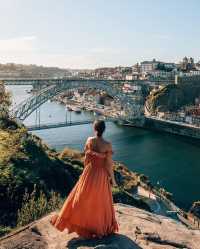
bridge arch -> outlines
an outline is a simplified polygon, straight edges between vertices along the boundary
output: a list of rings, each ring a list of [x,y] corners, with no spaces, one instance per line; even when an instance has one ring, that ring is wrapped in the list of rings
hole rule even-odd
[[[131,97],[126,94],[122,93],[117,87],[115,87],[109,83],[105,82],[93,81],[70,81],[60,80],[60,82],[42,89],[32,96],[25,100],[14,108],[11,112],[12,117],[16,118],[23,121],[32,113],[43,104],[54,97],[63,92],[69,90],[81,88],[87,88],[101,90],[105,91],[109,95],[120,102],[124,109],[127,114],[122,119],[126,121],[131,121],[131,120],[140,118],[143,114],[143,107],[137,103]]]

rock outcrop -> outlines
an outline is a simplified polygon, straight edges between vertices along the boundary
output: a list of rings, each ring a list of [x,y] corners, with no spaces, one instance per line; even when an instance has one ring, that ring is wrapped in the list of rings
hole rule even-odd
[[[150,113],[154,113],[159,111],[164,112],[170,111],[174,112],[178,110],[186,105],[194,104],[195,102],[195,98],[200,96],[200,85],[198,84],[192,83],[188,83],[190,84],[180,84],[176,85],[174,84],[170,84],[156,91],[151,93],[148,97],[146,102],[146,106]]]
[[[200,219],[200,201],[196,201],[198,202],[194,202],[189,212],[190,213],[194,215],[195,216]]]
[[[200,230],[190,230],[179,222],[165,217],[156,215],[146,211],[126,205],[120,204],[115,204],[116,214],[120,229],[119,233],[100,239],[87,240],[82,238],[79,238],[75,233],[67,234],[67,231],[61,232],[57,231],[49,222],[51,214],[25,227],[18,231],[16,231],[12,234],[8,235],[0,240],[0,249],[67,249],[65,248],[74,249],[93,249],[91,248],[100,249],[171,249],[175,248],[196,249],[200,248]]]

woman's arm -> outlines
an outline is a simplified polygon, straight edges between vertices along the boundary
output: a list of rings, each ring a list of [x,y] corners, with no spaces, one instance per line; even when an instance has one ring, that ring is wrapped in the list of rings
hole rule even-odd
[[[90,144],[89,146],[90,140],[90,138],[88,138],[85,144],[84,149],[85,158],[84,159],[84,164],[85,166],[88,162],[88,156],[87,158],[86,153],[89,149]]]
[[[91,138],[89,136],[85,144],[84,149],[84,153],[86,153],[86,152],[89,148],[89,146]]]
[[[106,161],[106,167],[108,171],[111,181],[111,183],[113,186],[117,186],[117,184],[115,180],[113,167],[112,152],[112,146],[113,145],[109,144],[108,153]]]

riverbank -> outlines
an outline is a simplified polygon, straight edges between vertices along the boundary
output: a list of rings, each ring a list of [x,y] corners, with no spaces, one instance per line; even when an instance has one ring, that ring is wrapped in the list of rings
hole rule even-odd
[[[134,120],[133,124],[124,122],[120,119],[120,111],[117,109],[113,109],[109,107],[101,107],[93,102],[89,102],[85,101],[80,102],[80,97],[75,100],[70,100],[69,97],[63,97],[61,96],[54,99],[58,102],[58,103],[63,104],[71,111],[75,111],[75,113],[77,108],[81,113],[81,109],[86,110],[84,111],[92,112],[100,117],[110,117],[115,119],[118,120],[119,124],[124,125],[139,127],[152,130],[158,131],[165,132],[182,136],[190,137],[196,139],[200,139],[200,128],[189,124],[178,122],[168,120],[146,115],[142,118],[136,119]]]
[[[183,123],[172,121],[167,120],[163,119],[159,119],[154,117],[145,117],[145,121],[143,125],[143,127],[148,129],[165,132],[178,135],[192,138],[196,139],[200,139],[200,129],[199,127],[195,127],[191,125],[188,125]]]
[[[96,90],[96,91],[87,89],[89,90],[85,92],[80,91],[80,93],[76,90],[61,94],[61,95],[55,97],[53,100],[59,104],[64,105],[68,111],[77,113],[81,113],[82,109],[83,110],[93,113],[96,116],[103,116],[113,118],[119,118],[123,113],[122,109],[119,103],[115,100],[104,93],[103,96],[100,91]]]

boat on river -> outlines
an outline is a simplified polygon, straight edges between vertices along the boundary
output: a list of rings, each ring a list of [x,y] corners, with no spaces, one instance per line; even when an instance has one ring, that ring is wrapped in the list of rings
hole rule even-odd
[[[73,111],[73,109],[70,105],[66,105],[67,110],[69,111]]]
[[[28,90],[30,89],[26,90],[27,95],[28,94],[31,94],[32,92],[32,90]]]
[[[104,114],[103,113],[102,111],[98,109],[94,109],[93,113],[94,113],[95,116],[99,116]]]
[[[82,112],[81,108],[77,107],[73,107],[75,108],[73,110],[78,114],[80,114]]]

